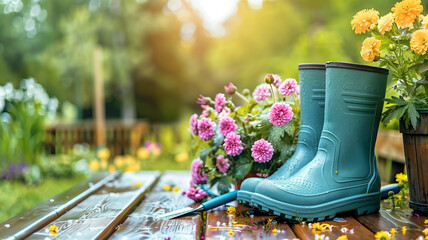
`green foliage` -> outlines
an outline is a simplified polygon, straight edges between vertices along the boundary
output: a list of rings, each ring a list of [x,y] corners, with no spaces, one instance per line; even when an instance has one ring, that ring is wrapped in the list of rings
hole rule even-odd
[[[397,194],[393,194],[395,193],[391,191],[388,193],[388,197],[385,201],[385,202],[390,204],[390,208],[393,210],[397,207],[402,208],[406,207],[408,203],[408,199],[407,197],[409,193],[409,187],[407,179],[407,175],[401,173],[396,175],[398,184],[400,186],[400,190]],[[398,178],[400,177],[400,176],[406,178],[404,179]]]
[[[12,163],[26,163],[32,165],[40,165],[40,159],[43,152],[43,143],[45,131],[45,122],[55,115],[58,103],[56,99],[50,99],[44,90],[39,84],[35,83],[33,79],[23,80],[20,88],[15,90],[11,84],[0,87],[0,91],[3,93],[0,97],[0,105],[3,105],[1,111],[0,134],[0,168],[1,172],[7,172]],[[35,170],[30,171],[35,172]]]

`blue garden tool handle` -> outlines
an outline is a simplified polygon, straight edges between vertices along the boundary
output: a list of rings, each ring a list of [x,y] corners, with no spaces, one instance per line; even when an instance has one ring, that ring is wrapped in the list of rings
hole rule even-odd
[[[238,190],[236,190],[219,196],[212,199],[204,203],[202,203],[204,210],[208,210],[222,205],[230,202],[236,200],[237,196]]]
[[[398,184],[387,184],[389,185],[382,186],[380,191],[381,193],[381,199],[388,198],[388,193],[391,191],[395,193],[396,195],[400,190],[400,188]]]

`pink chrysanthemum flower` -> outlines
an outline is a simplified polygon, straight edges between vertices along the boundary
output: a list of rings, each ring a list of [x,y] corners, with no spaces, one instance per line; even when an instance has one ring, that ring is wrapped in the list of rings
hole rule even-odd
[[[284,96],[288,96],[292,94],[297,92],[297,87],[298,89],[297,81],[294,79],[291,78],[287,79],[279,86],[278,91]]]
[[[201,107],[203,110],[200,116],[202,118],[208,118],[210,115],[210,111],[211,107],[208,105],[201,105]]]
[[[192,177],[191,182],[191,186],[194,184],[206,184],[208,179],[206,173],[202,171],[203,165],[203,163],[201,159],[199,158],[195,158],[197,159],[194,159],[191,165],[191,175]]]
[[[252,153],[251,155],[254,159],[256,161],[261,163],[270,161],[273,155],[274,150],[271,144],[267,141],[263,139],[260,139],[254,143],[251,149]]]
[[[271,123],[276,126],[282,126],[290,122],[293,117],[294,113],[292,112],[292,108],[287,104],[283,102],[278,102],[273,105],[269,111],[268,117],[270,122]]]
[[[274,82],[273,80],[273,85],[277,87],[278,87],[280,86],[282,82],[282,78],[278,75],[277,74],[273,74]]]
[[[226,173],[230,166],[229,161],[229,160],[222,155],[219,155],[217,158],[216,163],[217,169],[222,173]]]
[[[198,135],[198,116],[197,114],[193,114],[190,118],[190,127],[191,131],[194,135]]]
[[[232,95],[236,92],[237,88],[236,87],[233,83],[229,83],[229,85],[224,86],[225,92],[230,95]]]
[[[271,93],[270,88],[268,84],[261,84],[257,86],[253,93],[253,96],[256,101],[258,101],[265,100],[266,98],[271,96]]]
[[[234,132],[230,132],[226,137],[224,140],[224,144],[223,144],[225,152],[229,155],[231,156],[235,156],[240,155],[244,148],[240,139],[240,136],[238,135]]]
[[[230,108],[226,107],[224,107],[224,108],[220,114],[218,114],[218,118],[221,119],[226,118],[224,117],[228,117],[231,112]]]
[[[220,118],[219,128],[222,134],[222,135],[226,137],[228,133],[233,132],[234,132],[237,130],[237,126],[234,120],[230,117],[226,117],[221,119]]]
[[[197,202],[202,200],[203,199],[209,195],[203,190],[198,187],[190,187],[187,192],[186,195],[191,199]]]
[[[224,94],[220,93],[218,93],[215,98],[215,110],[217,113],[221,113],[221,112],[225,106],[226,104],[226,99]]]
[[[214,135],[214,130],[216,126],[215,122],[208,118],[203,118],[199,120],[198,125],[198,133],[201,138],[201,139],[206,141],[211,140]]]

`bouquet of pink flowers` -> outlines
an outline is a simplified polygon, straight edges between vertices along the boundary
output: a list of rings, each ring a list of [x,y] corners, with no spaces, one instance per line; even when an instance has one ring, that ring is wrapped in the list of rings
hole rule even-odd
[[[273,74],[266,74],[264,83],[257,86],[251,95],[250,90],[244,89],[241,93],[232,83],[224,87],[226,94],[218,93],[214,99],[200,95],[197,102],[204,109],[200,115],[193,114],[190,119],[190,134],[194,143],[193,153],[199,157],[193,160],[191,168],[192,177],[191,184],[191,189],[188,193],[189,197],[195,200],[200,200],[208,195],[198,186],[205,184],[216,186],[219,193],[228,192],[233,184],[242,180],[251,172],[254,176],[266,177],[276,171],[294,152],[296,145],[300,119],[299,90],[296,80],[290,78],[283,81],[280,76]],[[242,106],[234,105],[240,102]]]

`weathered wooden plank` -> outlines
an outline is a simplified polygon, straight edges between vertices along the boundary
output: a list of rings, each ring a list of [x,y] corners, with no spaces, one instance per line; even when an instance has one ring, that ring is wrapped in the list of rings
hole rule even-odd
[[[221,206],[207,212],[205,235],[205,239],[292,239],[296,237],[292,230],[287,223],[282,220],[279,220],[277,216],[269,216],[264,213],[255,212],[252,208],[249,208],[235,202],[233,202],[225,206]],[[234,217],[229,217],[226,210],[230,207],[235,207],[236,212]]]
[[[425,235],[422,232],[424,228],[424,221],[428,218],[421,216],[413,215],[412,210],[408,208],[404,209],[400,209],[396,208],[395,210],[389,210],[381,209],[379,213],[361,216],[357,217],[356,219],[369,229],[374,232],[383,231],[390,231],[393,227],[397,232],[394,239],[415,239],[420,236]],[[401,228],[405,225],[407,230],[404,235]]]
[[[307,224],[294,224],[293,229],[295,233],[299,239],[316,239],[316,235],[321,236],[327,237],[330,239],[336,239],[340,236],[347,235],[348,239],[374,239],[374,233],[368,229],[352,217],[347,217],[343,218],[335,218],[334,220],[328,221],[318,222],[321,224],[326,223],[331,225],[331,230],[329,229],[322,231],[317,230],[313,227],[315,223]]]
[[[185,217],[168,220],[156,220],[155,216],[186,207],[195,203],[181,193],[189,188],[190,172],[174,171],[164,173],[161,178],[145,201],[130,215],[124,223],[120,225],[117,231],[112,235],[111,239],[156,239],[163,240],[169,237],[172,239],[199,239],[201,230],[201,219],[199,214],[197,213]],[[164,191],[164,185],[175,186],[181,190],[176,192],[170,191]]]
[[[158,171],[149,172],[125,173],[118,179],[108,184],[80,203],[75,207],[60,217],[29,237],[29,239],[44,239],[51,236],[48,229],[52,225],[58,226],[58,233],[55,238],[86,239],[96,239],[105,238],[111,235],[117,225],[123,222],[132,209],[143,198],[144,194],[154,183],[160,174]]]
[[[0,224],[0,239],[9,238],[19,238],[31,233],[31,231],[23,231],[26,229],[34,231],[39,230],[35,223],[41,223],[39,228],[57,218],[64,213],[67,209],[71,208],[90,195],[90,191],[96,191],[98,186],[100,186],[103,182],[105,183],[109,180],[111,175],[108,173],[101,173],[62,193],[10,219]],[[89,193],[87,196],[81,195],[85,192]],[[110,177],[107,180],[106,177]]]

